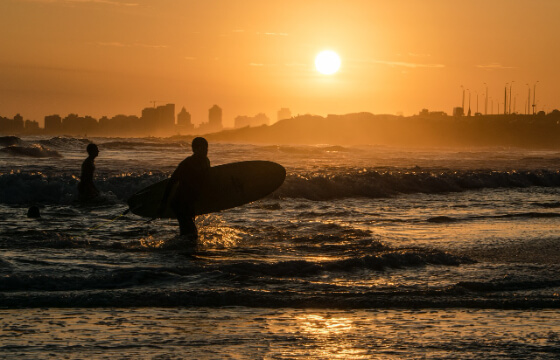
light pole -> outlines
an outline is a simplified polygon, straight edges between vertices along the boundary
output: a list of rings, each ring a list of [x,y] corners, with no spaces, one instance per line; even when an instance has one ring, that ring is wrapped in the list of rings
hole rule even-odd
[[[471,116],[471,93],[470,89],[467,89],[467,90],[469,93],[469,103],[468,116]]]
[[[462,115],[464,116],[465,111],[464,110],[465,94],[465,90],[463,86],[464,85],[461,85],[462,91]]]
[[[488,86],[485,82],[484,85],[486,85],[486,89],[485,104],[485,115],[487,115],[488,101]]]
[[[533,96],[533,105],[532,103],[533,111],[533,115],[535,115],[536,111],[536,84],[540,81],[536,81],[534,85]]]
[[[509,114],[511,114],[511,110],[513,109],[511,109],[512,93],[512,85],[514,81],[511,81],[510,86],[509,104]]]
[[[510,83],[506,83],[505,85],[504,92],[504,115],[508,114],[507,113],[507,97],[508,99],[507,92],[507,88],[509,84]]]
[[[478,91],[476,91],[477,101],[476,113],[479,113],[479,96]]]
[[[526,84],[528,88],[528,97],[526,111],[526,115],[529,115],[530,111],[530,99],[531,97],[530,86],[528,83]]]

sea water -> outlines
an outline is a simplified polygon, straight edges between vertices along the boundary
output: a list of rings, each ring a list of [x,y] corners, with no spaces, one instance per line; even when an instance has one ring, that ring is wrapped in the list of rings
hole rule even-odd
[[[175,220],[149,220],[126,212],[126,199],[140,189],[169,176],[179,162],[190,153],[190,138],[144,139],[28,137],[0,149],[0,356],[26,358],[476,358],[554,358],[560,350],[560,248],[558,230],[560,223],[560,153],[556,151],[501,148],[440,149],[408,149],[374,146],[210,144],[208,157],[213,165],[246,160],[271,160],[287,168],[286,183],[265,199],[233,209],[196,218],[201,240],[194,249],[179,236]],[[103,195],[90,205],[77,202],[76,189],[87,143],[97,142],[101,153],[96,160],[96,185]],[[40,219],[26,218],[27,209],[34,204],[40,207]]]

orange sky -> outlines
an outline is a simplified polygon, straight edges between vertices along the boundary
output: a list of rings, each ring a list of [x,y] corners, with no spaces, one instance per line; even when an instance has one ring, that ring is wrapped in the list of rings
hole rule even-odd
[[[557,94],[560,87],[560,52],[557,22],[560,15],[560,0],[362,0],[280,0],[0,0],[0,116],[11,117],[18,113],[41,124],[45,115],[75,113],[94,116],[137,115],[153,101],[176,104],[178,112],[183,105],[192,114],[195,124],[207,120],[208,109],[215,103],[223,108],[224,126],[232,126],[234,116],[265,112],[273,122],[280,107],[289,107],[294,115],[363,112],[412,115],[424,108],[452,113],[452,108],[461,104],[462,86],[471,90],[471,109],[476,112],[476,98],[479,93],[479,111],[484,112],[485,82],[497,113],[497,100],[503,103],[504,84],[513,81],[512,92],[517,111],[524,114],[528,87],[536,83],[538,108],[549,111],[560,107]],[[343,60],[340,71],[333,75],[321,75],[314,67],[314,56],[323,49],[335,50]]]

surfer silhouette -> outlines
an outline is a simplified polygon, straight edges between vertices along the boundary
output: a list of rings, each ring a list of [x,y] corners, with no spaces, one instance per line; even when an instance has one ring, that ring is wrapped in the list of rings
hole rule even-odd
[[[97,145],[90,143],[86,149],[89,156],[86,158],[82,164],[81,171],[81,176],[80,181],[78,184],[78,191],[80,200],[85,201],[90,200],[98,196],[99,192],[93,183],[93,179],[95,168],[94,160],[98,156],[99,152]]]
[[[207,183],[210,167],[210,162],[207,156],[208,150],[208,144],[207,140],[201,137],[195,137],[192,142],[192,148],[193,154],[184,159],[178,166],[171,176],[168,182],[157,213],[161,215],[164,211],[169,197],[175,184],[178,184],[177,190],[173,194],[170,202],[170,206],[177,218],[180,229],[180,235],[185,235],[190,237],[195,242],[198,238],[198,232],[194,221],[195,217],[195,203],[200,197],[203,186]]]

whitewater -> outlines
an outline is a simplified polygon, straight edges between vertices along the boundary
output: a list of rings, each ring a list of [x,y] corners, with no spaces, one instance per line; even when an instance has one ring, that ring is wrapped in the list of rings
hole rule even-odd
[[[0,357],[37,358],[374,358],[553,358],[560,350],[560,251],[558,231],[560,223],[560,153],[554,150],[505,148],[396,148],[384,146],[273,145],[210,143],[208,155],[212,165],[249,160],[272,160],[287,168],[285,184],[266,198],[238,208],[196,217],[201,240],[196,248],[185,246],[174,220],[148,220],[126,212],[126,199],[139,190],[169,176],[180,161],[190,154],[190,137],[144,138],[0,137],[0,338]],[[92,141],[99,145],[95,182],[102,196],[92,204],[78,203],[76,190],[86,146]],[[27,209],[34,205],[40,207],[40,219],[27,218]]]

